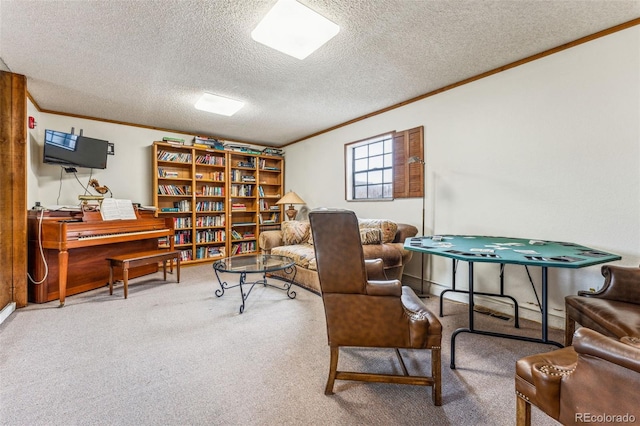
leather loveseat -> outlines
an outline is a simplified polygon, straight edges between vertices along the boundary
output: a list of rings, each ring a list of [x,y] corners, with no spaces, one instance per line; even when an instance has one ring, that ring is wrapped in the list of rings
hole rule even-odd
[[[281,230],[264,231],[260,233],[259,244],[261,251],[266,254],[283,255],[294,259],[297,268],[294,283],[320,294],[320,286],[310,225],[308,221],[288,221],[282,223]],[[401,279],[404,267],[412,256],[412,252],[403,248],[405,239],[416,235],[418,231],[415,226],[382,219],[358,219],[365,259],[382,259],[387,280]],[[272,275],[284,278],[291,278],[283,271],[277,271]]]
[[[597,331],[603,335],[619,339],[625,336],[640,338],[640,268],[609,265],[602,265],[601,272],[605,279],[603,287],[597,291],[581,291],[576,295],[570,295],[565,298],[566,321],[565,326],[565,345],[571,345],[576,323],[580,325]]]

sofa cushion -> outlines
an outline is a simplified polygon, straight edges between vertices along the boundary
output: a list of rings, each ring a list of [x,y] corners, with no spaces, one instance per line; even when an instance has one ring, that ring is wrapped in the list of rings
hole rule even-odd
[[[282,240],[284,245],[294,245],[301,244],[305,243],[308,239],[310,234],[310,223],[306,221],[286,221],[281,223],[282,235]]]
[[[388,243],[393,242],[397,231],[398,225],[394,222],[389,220],[383,219],[359,219],[359,228],[377,228],[381,230],[382,234],[382,243]]]
[[[363,245],[374,244],[381,244],[382,240],[382,233],[380,228],[360,228],[360,235],[361,241]]]
[[[297,266],[312,270],[316,270],[315,254],[315,250],[313,246],[305,243],[299,244],[274,247],[270,253],[274,255],[286,256],[292,258]]]

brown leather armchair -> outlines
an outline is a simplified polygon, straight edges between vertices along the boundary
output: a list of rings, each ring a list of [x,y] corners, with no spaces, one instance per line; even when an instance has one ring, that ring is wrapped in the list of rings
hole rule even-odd
[[[625,336],[619,340],[605,336],[593,330],[582,327],[575,332],[574,345],[547,353],[529,356],[516,362],[515,388],[516,394],[516,422],[518,426],[527,426],[531,424],[531,405],[535,405],[545,413],[565,425],[590,423],[605,424],[635,423],[640,417],[640,338]]]
[[[576,324],[595,330],[604,335],[618,339],[624,336],[640,337],[640,268],[609,265],[604,265],[601,269],[602,275],[606,278],[603,287],[596,292],[581,291],[576,295],[570,295],[565,298],[565,346],[571,345]]]
[[[324,394],[333,394],[334,380],[349,380],[432,386],[432,397],[435,405],[441,405],[441,343],[442,327],[436,316],[432,314],[410,288],[402,285],[398,280],[371,280],[385,277],[381,262],[373,262],[365,264],[356,215],[350,211],[323,210],[310,212],[309,217],[313,234],[318,272],[325,312],[330,353],[330,371]],[[339,351],[341,347],[366,347],[393,348],[398,356],[404,375],[377,374],[337,370]],[[415,349],[431,350],[431,377],[409,376],[398,348]],[[377,263],[380,270],[376,272],[372,271]]]

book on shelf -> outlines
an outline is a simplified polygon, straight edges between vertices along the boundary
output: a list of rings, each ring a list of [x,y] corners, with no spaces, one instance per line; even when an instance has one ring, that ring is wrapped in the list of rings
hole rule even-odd
[[[263,154],[271,155],[282,156],[283,154],[283,150],[279,148],[269,147],[265,148],[262,151]]]
[[[224,150],[225,148],[224,144],[219,140],[215,138],[209,137],[195,136],[193,140],[194,146],[201,148],[209,149]]]
[[[186,139],[181,138],[169,137],[163,137],[162,140],[164,142],[182,144],[184,144],[185,140]]]

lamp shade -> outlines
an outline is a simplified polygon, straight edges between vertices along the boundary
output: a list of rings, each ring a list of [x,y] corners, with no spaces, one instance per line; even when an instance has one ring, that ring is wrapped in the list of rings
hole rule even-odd
[[[305,201],[300,198],[295,192],[291,191],[286,194],[281,199],[276,202],[276,204],[306,204]]]

